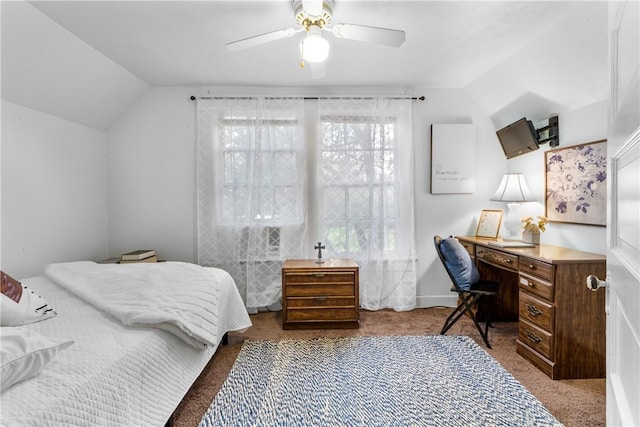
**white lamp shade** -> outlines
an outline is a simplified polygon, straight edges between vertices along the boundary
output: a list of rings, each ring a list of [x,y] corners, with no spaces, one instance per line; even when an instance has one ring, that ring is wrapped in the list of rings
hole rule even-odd
[[[330,49],[330,45],[328,41],[321,36],[319,27],[312,26],[309,29],[306,37],[300,42],[300,47],[302,58],[305,62],[316,63],[325,61],[328,57]]]
[[[507,202],[527,202],[535,200],[525,181],[523,173],[509,173],[504,175],[496,192],[491,198],[491,200]]]

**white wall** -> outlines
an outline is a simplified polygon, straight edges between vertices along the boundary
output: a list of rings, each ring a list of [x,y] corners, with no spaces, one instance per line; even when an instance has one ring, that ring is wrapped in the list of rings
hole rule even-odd
[[[188,88],[152,88],[119,120],[107,132],[107,161],[109,189],[109,247],[111,256],[118,256],[122,253],[137,249],[155,249],[160,258],[178,261],[195,262],[195,181],[195,103],[188,98],[194,91]]]
[[[425,93],[427,102],[414,104],[414,134],[416,157],[415,197],[416,237],[416,247],[418,259],[418,306],[451,305],[455,299],[450,291],[451,284],[435,252],[433,244],[433,236],[437,234],[442,236],[475,234],[478,218],[482,209],[500,209],[501,205],[489,201],[507,167],[507,162],[495,136],[495,130],[490,118],[467,94],[464,90],[442,89],[438,90],[416,90],[416,93]],[[472,194],[430,194],[430,185],[431,144],[430,135],[430,126],[444,123],[474,123],[477,161],[476,166],[476,191]]]
[[[47,263],[85,259],[103,259],[107,254],[107,204],[105,147],[106,137],[104,133],[57,117],[8,102],[2,101],[2,180],[1,185],[2,269],[19,279],[41,274]]]

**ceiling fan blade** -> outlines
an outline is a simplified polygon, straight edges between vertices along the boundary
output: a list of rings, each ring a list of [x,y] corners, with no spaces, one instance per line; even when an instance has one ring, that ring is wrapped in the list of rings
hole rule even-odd
[[[286,38],[291,37],[296,33],[303,30],[302,29],[296,30],[292,28],[288,28],[266,33],[259,35],[227,43],[226,46],[231,51],[236,51],[256,46],[273,41]]]
[[[302,0],[302,5],[303,9],[308,15],[317,17],[322,15],[323,0]]]
[[[395,47],[401,46],[405,39],[405,32],[401,30],[390,29],[385,28],[343,23],[339,24],[335,24],[330,30],[336,37],[360,41],[369,42]]]

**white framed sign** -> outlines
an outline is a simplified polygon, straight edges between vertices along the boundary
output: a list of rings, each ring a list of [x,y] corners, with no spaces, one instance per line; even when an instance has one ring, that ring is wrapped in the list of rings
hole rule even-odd
[[[431,124],[431,175],[430,186],[432,194],[474,193],[476,186],[476,158],[475,129],[473,124]]]

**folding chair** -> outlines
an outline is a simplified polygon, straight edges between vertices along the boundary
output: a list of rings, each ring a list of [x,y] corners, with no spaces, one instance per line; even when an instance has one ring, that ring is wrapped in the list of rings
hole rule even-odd
[[[458,294],[460,303],[447,319],[441,331],[442,336],[466,313],[470,316],[488,348],[492,348],[488,339],[488,328],[492,327],[488,313],[483,313],[485,321],[484,331],[477,319],[477,314],[473,309],[481,310],[484,300],[491,297],[496,297],[500,291],[500,282],[480,280],[480,275],[470,255],[458,240],[451,236],[444,239],[437,235],[434,238],[434,244],[439,257],[453,284],[451,291]]]

